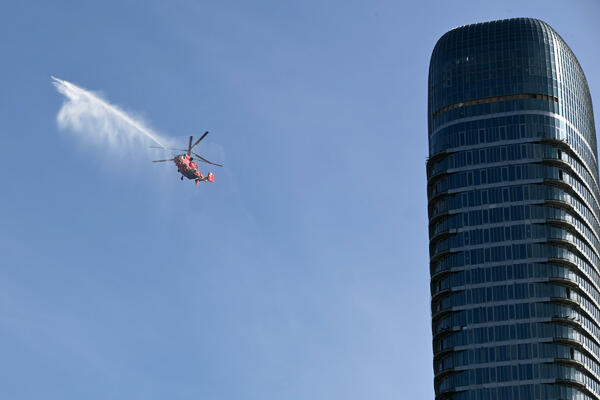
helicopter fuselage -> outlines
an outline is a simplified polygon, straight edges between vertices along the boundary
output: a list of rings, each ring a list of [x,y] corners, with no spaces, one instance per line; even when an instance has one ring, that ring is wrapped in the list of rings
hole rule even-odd
[[[189,179],[198,179],[203,180],[204,178],[203,174],[199,170],[197,164],[193,161],[189,155],[185,154],[182,154],[175,157],[173,161],[177,165],[179,173],[181,174]]]

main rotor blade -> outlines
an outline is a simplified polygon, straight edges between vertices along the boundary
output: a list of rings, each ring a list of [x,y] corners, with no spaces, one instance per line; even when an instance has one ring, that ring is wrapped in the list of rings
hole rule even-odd
[[[198,143],[204,139],[209,132],[207,130],[191,147],[191,148],[195,147]]]
[[[191,151],[192,145],[193,136],[190,136],[189,141],[188,150],[187,148],[187,153],[189,156]]]
[[[194,155],[204,162],[213,165],[223,167],[223,165],[211,162],[208,160],[204,158],[198,154],[194,152],[192,152]]]
[[[173,159],[169,159],[167,160],[155,160],[151,162],[164,162],[173,161]]]

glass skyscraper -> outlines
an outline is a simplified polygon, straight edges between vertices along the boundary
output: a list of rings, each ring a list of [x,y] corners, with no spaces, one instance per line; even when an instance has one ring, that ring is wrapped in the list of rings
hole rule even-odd
[[[436,399],[600,399],[600,197],[596,140],[590,92],[582,69],[566,42],[547,24],[539,20],[520,18],[459,27],[445,34],[436,44],[430,61],[428,100],[429,157],[427,162],[432,324]]]

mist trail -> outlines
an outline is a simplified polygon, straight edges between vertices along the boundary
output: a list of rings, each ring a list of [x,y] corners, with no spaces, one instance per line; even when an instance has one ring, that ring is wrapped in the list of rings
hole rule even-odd
[[[142,121],[129,115],[118,107],[109,103],[96,94],[79,87],[72,83],[52,76],[53,84],[61,94],[65,96],[66,100],[59,111],[57,118],[58,125],[62,129],[68,129],[80,135],[85,140],[105,143],[115,151],[122,150],[133,150],[134,146],[138,146],[147,138],[166,149],[162,141],[168,141],[168,138],[162,138],[145,125]]]

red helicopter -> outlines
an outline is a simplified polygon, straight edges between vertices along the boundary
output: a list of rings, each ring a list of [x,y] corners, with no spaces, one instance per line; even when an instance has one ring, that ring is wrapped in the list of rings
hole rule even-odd
[[[155,162],[165,162],[172,161],[178,166],[178,172],[182,174],[181,179],[182,181],[186,177],[191,180],[195,180],[197,186],[201,182],[205,181],[214,182],[214,174],[209,171],[206,177],[200,172],[197,165],[193,160],[194,160],[191,156],[193,153],[200,161],[217,166],[222,167],[223,165],[211,162],[191,150],[198,144],[198,143],[204,139],[209,132],[207,131],[194,143],[192,144],[193,140],[193,136],[190,136],[189,141],[188,149],[176,149],[151,146],[153,148],[159,148],[169,150],[182,151],[186,151],[186,153],[178,155],[171,159],[152,161]]]

